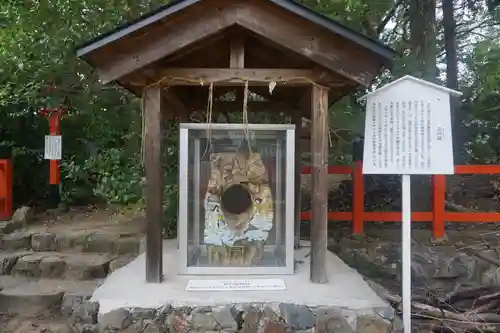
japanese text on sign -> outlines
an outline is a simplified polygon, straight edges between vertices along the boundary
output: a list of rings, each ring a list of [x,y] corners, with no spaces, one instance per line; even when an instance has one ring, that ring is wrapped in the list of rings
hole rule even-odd
[[[62,137],[59,135],[46,135],[45,137],[45,141],[44,158],[48,160],[61,160],[62,156]]]
[[[368,98],[365,134],[364,174],[445,174],[453,172],[453,160],[451,140],[451,126],[449,120],[449,114],[439,106],[433,105],[433,100],[417,99],[402,99],[394,100],[374,97]]]

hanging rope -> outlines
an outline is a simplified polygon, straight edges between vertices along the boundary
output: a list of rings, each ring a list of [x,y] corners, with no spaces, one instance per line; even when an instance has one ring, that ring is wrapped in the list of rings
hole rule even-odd
[[[250,78],[238,77],[234,77],[232,78],[218,80],[210,82],[209,89],[209,93],[207,107],[207,119],[208,127],[207,134],[208,140],[205,152],[202,159],[208,151],[212,149],[211,136],[211,130],[210,126],[212,122],[213,104],[213,88],[215,83],[220,83],[230,81],[239,80],[244,82],[243,117],[243,121],[246,125],[244,131],[250,153],[251,150],[248,126],[248,99],[249,91],[248,89]],[[145,92],[149,88],[164,84],[168,86],[175,82],[195,83],[204,86],[206,83],[201,76],[199,79],[169,76],[165,76],[149,85],[143,88],[141,104],[141,117],[142,121],[141,128],[141,163],[144,167],[145,155],[145,140],[146,124],[144,119],[145,117]],[[312,85],[328,89],[331,89],[317,83],[306,77],[293,77],[286,80],[276,80],[260,81],[263,82],[267,82],[272,89],[278,83],[286,84],[298,80],[302,80],[308,82]]]
[[[207,143],[205,151],[201,158],[202,161],[203,159],[207,153],[208,152],[212,152],[211,128],[212,121],[213,107],[213,90],[214,84],[210,82],[208,97],[206,114],[207,130]]]
[[[248,106],[249,88],[248,90],[249,85],[248,81],[245,81],[243,99],[242,115],[244,127],[245,138],[247,142],[250,154],[252,153],[252,149],[251,147],[249,131],[248,124]]]
[[[164,84],[168,86],[175,82],[181,82],[198,84],[202,86],[206,84],[202,77],[193,79],[193,78],[180,77],[172,76],[167,75],[147,86],[144,89],[159,85]],[[257,80],[260,82],[264,82],[274,86],[278,83],[286,84],[291,83],[298,80],[305,81],[312,85],[328,89],[330,89],[329,87],[321,85],[315,82],[307,77],[303,77],[299,76],[297,77],[292,77],[288,79],[261,80]],[[243,81],[241,82],[257,81],[250,78],[240,77],[233,77],[219,80],[211,81],[211,84],[217,83],[221,83],[229,81]]]

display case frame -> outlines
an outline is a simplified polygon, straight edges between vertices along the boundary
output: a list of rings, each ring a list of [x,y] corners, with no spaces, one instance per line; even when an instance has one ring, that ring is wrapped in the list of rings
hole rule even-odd
[[[181,123],[179,131],[179,195],[178,230],[179,274],[186,275],[267,275],[294,274],[294,244],[295,194],[295,125],[291,124],[233,124]],[[283,244],[284,250],[284,265],[279,267],[271,267],[255,266],[243,267],[239,266],[235,267],[227,266],[221,267],[207,266],[209,267],[190,266],[188,258],[190,253],[189,244],[189,229],[188,225],[189,213],[189,157],[191,153],[189,143],[189,132],[194,130],[199,131],[227,131],[236,130],[256,132],[261,131],[273,131],[285,133],[285,149],[281,150],[277,147],[276,152],[277,156],[285,152],[284,158],[276,158],[276,183],[284,182],[284,198],[280,198],[280,191],[276,192],[276,202],[283,202],[284,210],[276,209],[278,216],[274,217],[276,222],[274,234],[276,244]],[[199,236],[202,223],[198,217],[202,215],[196,210],[193,215],[197,217],[194,222],[194,234]],[[194,178],[201,176],[201,159],[194,159]],[[194,139],[193,152],[196,156],[200,156],[200,139]],[[194,193],[200,193],[200,179],[193,179]],[[284,174],[277,170],[283,170],[281,163],[285,162],[286,166]],[[194,205],[194,210],[200,209],[201,204]],[[279,216],[280,212],[284,212],[285,217]],[[198,244],[199,249],[206,245]],[[279,238],[285,235],[285,241]],[[280,230],[285,227],[284,233]],[[197,200],[201,200],[199,194]]]

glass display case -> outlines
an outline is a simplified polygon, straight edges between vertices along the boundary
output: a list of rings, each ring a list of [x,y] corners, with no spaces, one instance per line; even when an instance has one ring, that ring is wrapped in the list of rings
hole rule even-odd
[[[179,203],[178,236],[181,274],[211,275],[292,274],[294,269],[293,251],[294,213],[294,181],[295,125],[247,124],[197,124],[187,123],[180,125],[179,167]]]

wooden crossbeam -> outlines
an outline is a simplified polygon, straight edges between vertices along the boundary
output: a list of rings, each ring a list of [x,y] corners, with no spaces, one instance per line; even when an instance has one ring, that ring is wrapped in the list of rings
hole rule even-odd
[[[216,68],[174,68],[161,70],[159,80],[162,84],[172,86],[197,86],[210,84],[226,86],[242,86],[246,80],[249,84],[255,86],[265,86],[274,81],[277,85],[293,87],[294,86],[310,86],[316,84],[331,88],[345,86],[345,82],[340,82],[324,71],[305,69],[238,69]]]
[[[249,112],[285,112],[287,113],[298,110],[297,109],[285,103],[281,102],[263,101],[264,102],[255,101],[251,101],[247,103]],[[242,112],[242,103],[235,101],[213,101],[213,109],[214,113],[225,113]],[[186,104],[186,107],[191,110],[205,110],[207,106],[203,103],[193,103],[191,104]]]

